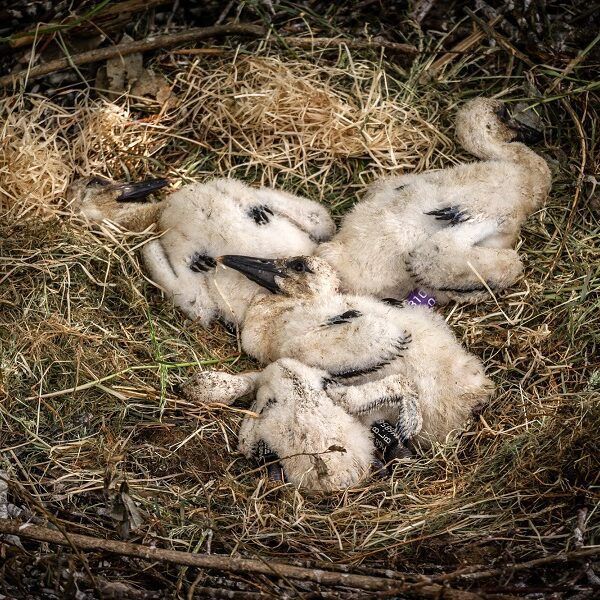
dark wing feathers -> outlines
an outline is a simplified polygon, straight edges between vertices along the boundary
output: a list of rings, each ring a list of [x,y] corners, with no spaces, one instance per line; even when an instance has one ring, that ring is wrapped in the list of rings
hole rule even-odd
[[[466,211],[461,210],[461,208],[457,206],[450,206],[426,212],[424,214],[435,217],[436,220],[445,221],[449,221],[451,225],[456,225],[464,222],[470,219],[470,217]]]
[[[348,323],[352,320],[362,316],[361,312],[357,310],[349,310],[341,314],[336,315],[328,319],[323,325],[324,327],[343,324]]]

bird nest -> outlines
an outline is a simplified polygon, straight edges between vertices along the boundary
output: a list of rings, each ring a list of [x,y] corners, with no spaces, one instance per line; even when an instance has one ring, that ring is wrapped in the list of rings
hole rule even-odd
[[[208,331],[182,317],[145,279],[136,251],[147,237],[103,227],[91,232],[68,213],[63,193],[73,177],[91,173],[117,178],[172,177],[174,184],[224,175],[285,188],[325,202],[339,215],[360,196],[365,184],[379,175],[441,167],[463,157],[452,142],[451,113],[465,91],[454,87],[423,85],[387,64],[366,61],[345,50],[334,59],[299,50],[287,61],[267,50],[252,55],[224,47],[208,54],[165,54],[152,67],[169,85],[161,97],[123,92],[104,100],[91,92],[80,93],[70,105],[29,93],[4,99],[1,106],[0,181],[1,230],[0,315],[0,465],[15,482],[11,498],[45,520],[51,513],[75,531],[109,538],[116,533],[166,548],[325,564],[352,563],[354,570],[374,573],[379,567],[417,573],[459,569],[465,563],[497,568],[509,556],[518,561],[580,547],[573,534],[581,508],[598,498],[598,451],[600,371],[593,364],[599,328],[597,250],[592,232],[598,217],[571,204],[573,174],[562,165],[559,144],[548,150],[555,169],[555,190],[549,204],[532,218],[523,233],[521,253],[529,259],[524,280],[507,294],[474,307],[450,306],[442,310],[464,344],[483,358],[499,393],[462,435],[395,469],[393,476],[329,496],[310,496],[287,487],[269,488],[250,463],[235,452],[241,409],[194,406],[176,395],[174,388],[201,365],[236,371],[250,366],[237,341],[218,326]],[[136,581],[164,576],[155,566],[139,573],[123,562],[113,568]],[[263,590],[294,590],[292,582],[262,580]],[[583,522],[591,539],[599,530],[593,509]],[[254,589],[239,576],[237,589]]]

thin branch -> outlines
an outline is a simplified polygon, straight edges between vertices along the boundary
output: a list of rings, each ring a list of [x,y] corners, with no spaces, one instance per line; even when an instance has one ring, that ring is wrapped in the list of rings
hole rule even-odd
[[[233,35],[263,36],[266,32],[262,27],[253,25],[235,24],[230,25],[196,28],[181,32],[150,37],[143,40],[105,47],[85,52],[66,58],[56,59],[32,68],[28,71],[24,71],[14,74],[10,74],[0,78],[0,86],[5,87],[24,81],[30,81],[51,73],[67,69],[73,65],[77,66],[90,63],[102,61],[119,56],[125,56],[140,53],[159,48],[167,48],[179,44],[214,37]]]
[[[312,47],[324,48],[344,45],[351,49],[376,49],[381,48],[408,55],[415,55],[419,52],[417,48],[410,44],[400,43],[388,41],[378,37],[367,39],[323,38],[287,37],[280,37],[281,43],[294,47],[307,48],[314,48]]]
[[[551,564],[573,562],[579,561],[586,558],[600,555],[600,546],[594,546],[573,551],[562,554],[556,554],[542,557],[521,563],[509,563],[500,568],[483,570],[477,570],[481,567],[469,567],[450,573],[433,577],[431,579],[436,582],[446,582],[459,579],[465,579],[471,581],[496,577],[519,571],[528,570],[537,567]]]
[[[0,87],[7,87],[23,81],[29,82],[46,75],[72,67],[102,61],[116,57],[145,52],[159,48],[167,48],[183,43],[201,40],[206,38],[233,35],[242,35],[256,37],[266,36],[267,32],[263,27],[249,24],[231,24],[227,25],[191,29],[187,31],[151,37],[146,39],[92,50],[68,57],[54,60],[21,72],[0,77]],[[344,45],[352,49],[384,49],[413,56],[418,53],[418,49],[412,45],[387,41],[378,37],[369,39],[320,38],[282,37],[272,37],[271,41],[285,45],[304,48],[325,48]]]

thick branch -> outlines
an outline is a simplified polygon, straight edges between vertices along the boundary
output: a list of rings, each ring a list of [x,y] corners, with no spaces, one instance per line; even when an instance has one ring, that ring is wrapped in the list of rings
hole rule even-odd
[[[222,555],[197,554],[164,549],[121,541],[105,539],[70,533],[68,541],[60,531],[38,526],[10,521],[0,520],[0,534],[15,535],[22,538],[68,546],[73,545],[82,550],[101,551],[153,561],[157,561],[233,573],[257,573],[265,575],[307,581],[326,586],[339,586],[364,590],[411,594],[427,598],[439,598],[442,591],[449,591],[448,587],[433,583],[427,578],[410,582],[364,575],[299,567],[283,563],[241,558]],[[480,600],[482,596],[469,592],[456,590],[462,600]]]
[[[403,582],[368,576],[332,572],[319,569],[310,569],[272,562],[226,556],[198,554],[189,553],[125,542],[75,534],[69,534],[70,541],[78,547],[86,550],[111,552],[116,554],[135,557],[147,560],[173,563],[181,565],[231,572],[248,572],[279,576],[302,580],[315,581],[327,585],[340,585],[374,591],[390,591]],[[25,525],[10,521],[0,521],[0,532],[34,540],[69,546],[69,542],[61,532],[33,525]]]

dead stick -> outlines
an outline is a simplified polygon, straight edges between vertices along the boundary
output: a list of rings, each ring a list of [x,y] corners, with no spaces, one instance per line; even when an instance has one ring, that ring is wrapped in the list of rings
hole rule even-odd
[[[596,546],[565,553],[552,555],[530,560],[522,563],[510,563],[501,568],[485,570],[476,570],[478,567],[461,569],[452,573],[431,577],[431,580],[437,582],[446,582],[458,579],[477,580],[490,578],[508,574],[513,572],[526,570],[545,565],[557,563],[575,562],[588,557],[600,555],[600,546]]]
[[[143,40],[116,45],[93,50],[62,59],[57,59],[21,72],[0,77],[0,87],[6,87],[24,80],[31,81],[53,72],[59,71],[75,66],[106,60],[111,58],[149,51],[159,48],[167,48],[179,44],[214,37],[229,35],[245,35],[259,37],[266,35],[266,30],[260,26],[244,24],[230,25],[197,28],[182,32],[152,37]],[[351,40],[342,38],[326,38],[272,37],[273,41],[304,48],[338,46],[345,45],[353,49],[363,49],[382,48],[411,55],[418,53],[418,49],[412,45],[386,41],[379,38]]]
[[[493,24],[488,24],[477,16],[474,12],[467,8],[465,8],[465,12],[470,16],[485,33],[487,35],[492,38],[510,54],[525,63],[532,68],[536,65],[531,59],[512,45],[508,39],[493,29]]]
[[[432,64],[429,69],[430,73],[434,74],[447,64],[456,58],[456,56],[465,53],[472,47],[481,41],[485,36],[483,32],[478,29],[472,33],[467,37],[459,42],[441,57],[434,62]],[[499,15],[489,23],[494,24],[500,20]]]
[[[0,86],[6,87],[24,80],[28,81],[36,79],[45,75],[71,67],[106,60],[118,56],[124,56],[160,48],[166,48],[178,44],[213,37],[228,35],[239,35],[262,36],[266,33],[264,28],[254,25],[232,24],[230,25],[196,28],[181,32],[150,37],[143,40],[125,43],[101,48],[85,52],[65,58],[53,60],[21,72],[0,77]]]
[[[335,585],[373,591],[393,591],[407,586],[412,588],[416,584],[407,584],[403,581],[353,574],[298,567],[282,563],[216,555],[197,554],[165,549],[126,542],[111,540],[76,534],[69,534],[69,541],[61,532],[43,527],[11,521],[0,520],[0,533],[18,536],[24,538],[67,546],[72,544],[84,550],[113,552],[120,555],[136,557],[145,560],[167,562],[187,566],[231,572],[259,573],[265,575],[275,576],[315,582],[325,585]]]
[[[421,598],[429,598],[439,600],[445,593],[454,594],[449,596],[463,600],[483,600],[486,596],[463,590],[453,590],[446,584],[442,585],[432,582],[431,578],[423,576],[413,576],[413,581],[407,581],[404,577],[395,579],[293,566],[285,563],[240,558],[222,555],[209,555],[162,549],[155,547],[70,533],[68,539],[59,531],[26,523],[6,520],[0,520],[0,534],[15,535],[22,538],[74,547],[84,550],[109,552],[120,555],[139,558],[144,560],[164,562],[199,568],[238,573],[256,573],[272,576],[307,581],[326,586],[338,586],[376,592],[400,593]]]
[[[314,38],[292,37],[280,37],[281,43],[286,44],[290,46],[304,48],[311,48],[315,47],[324,48],[335,46],[345,45],[349,48],[354,49],[373,49],[382,48],[405,54],[413,55],[418,54],[418,50],[414,45],[388,41],[379,37],[375,37],[371,39],[355,39],[333,38]]]

